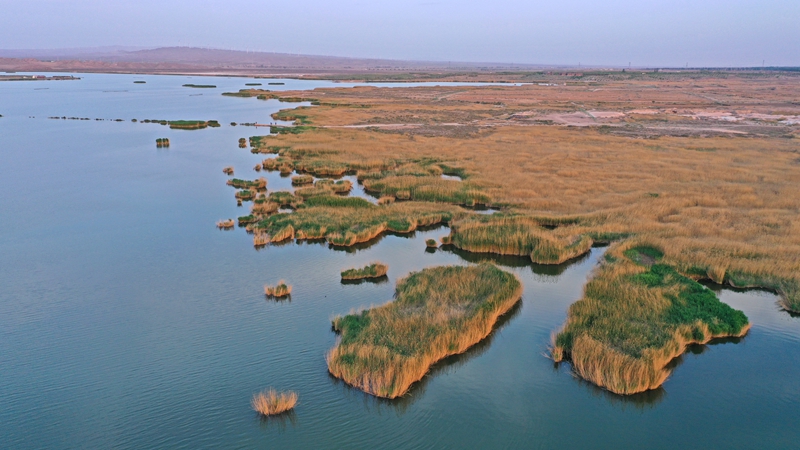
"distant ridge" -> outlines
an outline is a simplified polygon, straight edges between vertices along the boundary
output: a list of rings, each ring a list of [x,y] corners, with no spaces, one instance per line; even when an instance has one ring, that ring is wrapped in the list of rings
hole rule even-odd
[[[413,61],[367,58],[357,58],[330,56],[232,50],[192,47],[167,47],[144,49],[138,49],[127,47],[99,47],[82,49],[18,50],[0,50],[0,58],[39,60],[50,62],[66,62],[70,60],[89,60],[105,63],[116,63],[118,68],[129,64],[140,65],[162,65],[161,69],[165,69],[164,64],[174,65],[182,69],[193,68],[201,70],[229,69],[242,70],[261,70],[266,69],[327,71],[416,70],[454,70],[505,69],[528,70],[545,67],[541,65],[519,64],[455,62]]]

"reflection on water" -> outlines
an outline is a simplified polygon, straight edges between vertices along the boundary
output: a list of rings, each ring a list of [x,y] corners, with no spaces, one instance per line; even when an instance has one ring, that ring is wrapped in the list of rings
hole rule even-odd
[[[785,425],[800,407],[800,357],[800,320],[780,310],[772,293],[715,288],[723,301],[746,313],[754,327],[738,344],[695,346],[671,364],[676,368],[662,389],[630,397],[616,396],[571,376],[568,364],[556,366],[542,354],[601,257],[602,248],[559,266],[534,265],[529,258],[474,254],[447,247],[428,250],[425,241],[446,235],[447,227],[425,228],[404,235],[388,234],[353,248],[331,247],[325,241],[284,243],[253,250],[252,237],[240,228],[221,234],[214,225],[219,218],[241,216],[221,168],[233,164],[239,175],[266,157],[238,148],[237,139],[254,131],[225,125],[231,122],[268,123],[272,113],[292,105],[215,95],[188,97],[182,76],[85,75],[83,81],[49,84],[47,91],[33,91],[29,84],[0,83],[2,152],[0,215],[0,331],[0,435],[3,448],[579,448],[629,448],[634,441],[650,448],[794,448],[800,439],[800,428]],[[407,396],[395,401],[378,400],[329,377],[325,356],[337,339],[330,329],[330,317],[389,301],[398,279],[427,266],[492,262],[516,274],[525,286],[522,299],[486,340],[463,354],[442,360]],[[135,123],[29,119],[52,116],[107,117],[215,118],[224,126],[185,132]],[[300,401],[292,414],[261,420],[248,406],[252,394],[267,387],[298,391]],[[386,279],[357,284],[341,283],[340,270],[378,260],[391,266]],[[293,285],[292,300],[265,300],[263,286],[281,278]],[[193,82],[218,85],[220,92],[238,90],[247,79],[194,77]],[[270,190],[291,189],[290,178],[263,172]],[[334,85],[324,81],[284,80],[280,90]],[[31,179],[48,179],[47,200],[29,186]],[[134,92],[109,92],[130,86],[134,78],[148,81]],[[154,139],[169,137],[170,150],[156,151]],[[352,195],[366,195],[355,182]],[[31,142],[47,143],[31,151]]]

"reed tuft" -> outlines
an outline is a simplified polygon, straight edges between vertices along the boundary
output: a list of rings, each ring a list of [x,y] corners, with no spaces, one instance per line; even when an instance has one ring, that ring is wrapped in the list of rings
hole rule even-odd
[[[251,407],[260,414],[266,416],[277,415],[288,411],[294,408],[297,404],[298,396],[295,392],[291,391],[285,392],[278,392],[274,389],[270,388],[269,389],[255,394],[251,400]]]

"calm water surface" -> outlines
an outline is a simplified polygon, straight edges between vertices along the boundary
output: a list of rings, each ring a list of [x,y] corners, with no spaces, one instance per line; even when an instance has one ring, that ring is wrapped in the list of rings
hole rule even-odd
[[[265,129],[228,126],[229,121],[271,123],[270,113],[289,106],[275,101],[221,97],[220,92],[244,88],[249,79],[164,76],[84,75],[81,81],[0,83],[0,328],[0,448],[624,448],[798,448],[800,441],[800,320],[780,311],[772,293],[719,290],[720,299],[746,312],[754,327],[744,339],[694,347],[676,362],[678,367],[662,389],[627,399],[609,394],[573,377],[567,364],[557,366],[544,357],[550,334],[563,323],[568,306],[577,299],[604,249],[562,266],[537,266],[515,258],[490,259],[518,275],[526,288],[521,302],[487,340],[462,356],[447,359],[400,401],[379,401],[328,376],[324,356],[335,343],[330,317],[391,300],[396,280],[414,270],[442,264],[473,264],[482,258],[448,251],[426,252],[424,239],[446,235],[446,227],[382,238],[372,245],[343,251],[320,244],[287,244],[256,251],[244,230],[218,231],[214,221],[246,214],[249,206],[238,208],[221,167],[233,164],[239,177],[254,178],[253,166],[263,158],[238,147],[237,138],[266,133]],[[261,421],[249,408],[251,394],[270,386],[298,391],[301,400],[293,415]],[[388,282],[341,285],[339,271],[375,260],[390,263]],[[129,122],[133,119],[219,119],[222,128],[178,132],[159,125]],[[291,301],[266,301],[261,286],[284,277],[295,286]],[[283,80],[284,86],[267,86],[263,88],[292,89],[335,85],[331,82]],[[49,120],[48,115],[119,119],[125,122]],[[276,173],[263,173],[272,189],[290,185]],[[183,83],[216,84],[218,89],[181,88]],[[171,139],[168,151],[154,148],[158,137]]]

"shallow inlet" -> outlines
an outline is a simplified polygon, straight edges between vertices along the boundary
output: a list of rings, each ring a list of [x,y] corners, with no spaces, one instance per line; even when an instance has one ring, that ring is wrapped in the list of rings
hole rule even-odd
[[[662,389],[631,398],[612,395],[571,377],[569,364],[556,365],[544,357],[551,333],[561,325],[604,250],[596,248],[585,257],[561,266],[536,266],[526,258],[480,256],[445,248],[427,253],[425,240],[448,234],[446,227],[421,230],[406,236],[386,235],[367,245],[336,250],[323,243],[293,243],[253,250],[251,237],[240,229],[224,233],[215,227],[216,220],[243,215],[220,168],[234,164],[237,178],[258,178],[252,167],[265,157],[237,147],[238,138],[262,133],[260,129],[227,126],[231,122],[269,122],[271,113],[289,106],[278,102],[216,96],[189,97],[180,76],[85,75],[83,80],[48,84],[48,91],[12,83],[0,84],[0,98],[4,99],[0,130],[3,140],[1,188],[0,295],[0,363],[4,370],[0,382],[0,433],[5,448],[151,448],[466,447],[623,448],[640,441],[650,448],[795,448],[800,430],[786,425],[800,407],[800,357],[800,319],[779,310],[772,293],[720,290],[721,299],[746,313],[754,327],[743,340],[696,347],[675,362],[678,366]],[[443,361],[404,398],[390,402],[378,400],[329,377],[323,355],[336,341],[330,327],[331,316],[391,300],[397,278],[431,265],[476,263],[487,258],[518,275],[525,286],[522,302],[488,339],[466,353]],[[139,123],[45,120],[48,116],[216,118],[223,127],[185,132]],[[263,421],[249,408],[252,395],[270,386],[299,393],[301,400],[293,415]],[[363,266],[377,259],[391,265],[388,282],[341,284],[341,268]],[[291,302],[266,301],[262,285],[284,278],[294,286]],[[219,92],[239,89],[246,79],[193,77],[191,83],[217,85]],[[30,179],[48,179],[47,199],[28,187]],[[283,80],[287,90],[335,83]],[[159,137],[171,138],[170,150],[158,152],[152,144]],[[133,92],[120,92],[136,78],[148,81]],[[52,142],[31,151],[30,142]]]

